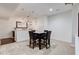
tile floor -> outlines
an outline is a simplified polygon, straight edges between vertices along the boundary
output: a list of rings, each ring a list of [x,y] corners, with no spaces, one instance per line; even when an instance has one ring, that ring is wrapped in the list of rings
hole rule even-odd
[[[60,41],[55,40],[51,40],[51,47],[48,49],[44,48],[40,50],[39,49],[38,47],[37,47],[33,49],[28,46],[29,45],[29,41],[27,40],[28,41],[21,42],[17,42],[3,45],[0,45],[0,55],[74,55],[75,53],[75,47],[73,47],[68,43]]]

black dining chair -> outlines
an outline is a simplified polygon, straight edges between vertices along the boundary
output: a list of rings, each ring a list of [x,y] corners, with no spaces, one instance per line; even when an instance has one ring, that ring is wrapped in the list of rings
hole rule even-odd
[[[51,31],[48,31],[47,38],[47,46],[48,44],[50,48],[50,43]]]
[[[38,34],[33,32],[32,37],[33,35],[32,43],[33,41],[32,45],[33,43],[33,50],[36,45],[38,40]]]
[[[49,44],[49,48],[50,46],[50,41],[51,31],[43,31],[46,32],[46,37],[43,38],[43,41],[46,47],[47,50]]]
[[[36,32],[32,30],[33,31],[29,31],[29,39],[30,37],[29,46],[31,47],[33,39],[33,32]]]
[[[46,33],[33,33],[33,50],[35,46],[38,45],[39,45],[39,49],[41,50],[42,46],[43,42],[42,44],[42,40],[45,36],[46,38]]]
[[[37,35],[37,36],[39,44],[39,48],[41,51],[42,45],[43,45],[45,44],[41,41],[45,38],[43,37],[46,37],[46,33],[40,33],[38,34]]]

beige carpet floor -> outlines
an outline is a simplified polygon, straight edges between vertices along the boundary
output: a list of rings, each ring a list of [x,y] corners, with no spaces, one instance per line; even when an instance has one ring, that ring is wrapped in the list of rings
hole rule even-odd
[[[51,47],[48,49],[44,48],[40,50],[38,49],[40,48],[36,47],[33,49],[28,46],[29,45],[29,41],[19,42],[12,43],[3,45],[0,45],[0,55],[74,55],[75,53],[75,48],[73,47],[68,43],[60,41],[52,40],[51,41]]]

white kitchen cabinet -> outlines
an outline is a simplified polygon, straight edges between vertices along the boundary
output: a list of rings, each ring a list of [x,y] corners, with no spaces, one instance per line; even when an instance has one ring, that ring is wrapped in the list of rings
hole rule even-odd
[[[16,42],[24,41],[29,39],[29,34],[27,30],[15,30],[15,34]]]
[[[75,54],[78,55],[79,55],[79,37],[75,37]]]

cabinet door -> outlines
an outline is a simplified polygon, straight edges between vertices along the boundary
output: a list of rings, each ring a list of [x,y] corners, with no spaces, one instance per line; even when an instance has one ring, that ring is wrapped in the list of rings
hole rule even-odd
[[[16,39],[17,43],[19,41],[24,41],[28,39],[28,32],[26,31],[16,31]]]

